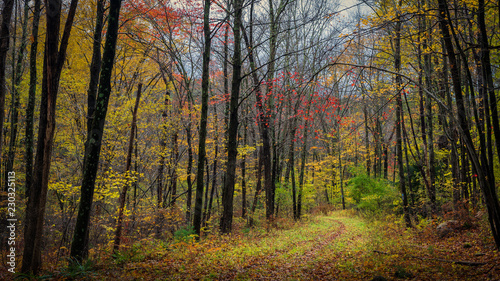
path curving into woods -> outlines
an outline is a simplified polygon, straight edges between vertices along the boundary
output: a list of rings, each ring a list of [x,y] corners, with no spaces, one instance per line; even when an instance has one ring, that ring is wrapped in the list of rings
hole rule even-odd
[[[182,242],[160,246],[158,241],[149,242],[144,248],[136,247],[135,254],[123,262],[104,261],[86,277],[93,280],[274,280],[371,280],[378,275],[388,280],[402,280],[406,279],[419,280],[490,280],[500,272],[500,258],[497,253],[488,250],[488,246],[481,247],[475,242],[482,239],[480,230],[463,233],[441,240],[425,229],[415,230],[405,230],[402,221],[393,223],[374,221],[369,222],[348,212],[337,211],[325,216],[308,217],[297,223],[282,221],[276,223],[277,227],[269,229],[262,227],[247,229],[242,222],[234,234],[222,236],[217,235],[209,236],[198,243]],[[482,266],[465,266],[447,261],[452,260],[465,260]],[[463,243],[471,244],[471,248],[463,248]]]

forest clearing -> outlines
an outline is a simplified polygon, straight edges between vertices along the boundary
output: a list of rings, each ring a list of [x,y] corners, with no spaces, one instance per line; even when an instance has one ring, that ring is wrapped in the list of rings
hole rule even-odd
[[[500,220],[500,119],[499,115],[500,71],[500,1],[475,0],[9,0],[0,1],[0,278],[126,280],[202,279],[293,280],[389,280],[393,279],[448,280],[499,280]]]

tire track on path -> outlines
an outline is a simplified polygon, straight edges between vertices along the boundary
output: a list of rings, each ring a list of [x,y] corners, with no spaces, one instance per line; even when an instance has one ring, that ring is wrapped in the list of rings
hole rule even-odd
[[[318,279],[314,276],[320,276],[324,277],[326,273],[323,268],[318,268],[317,260],[320,260],[322,250],[345,232],[345,224],[338,220],[330,217],[320,217],[321,220],[326,220],[331,221],[331,226],[327,230],[323,230],[317,235],[306,240],[302,240],[295,243],[291,243],[290,246],[276,251],[266,256],[254,258],[232,272],[224,274],[220,279],[227,280],[236,279],[240,276],[245,276],[250,277],[254,280],[283,280],[298,279],[302,280],[306,279]],[[305,246],[308,244],[313,244],[302,252],[299,252],[290,254],[290,252]]]

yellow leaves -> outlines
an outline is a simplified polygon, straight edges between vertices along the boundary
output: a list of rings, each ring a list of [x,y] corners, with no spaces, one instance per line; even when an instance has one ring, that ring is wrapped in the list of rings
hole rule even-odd
[[[238,149],[238,157],[239,159],[250,154],[256,150],[256,148],[255,146],[245,145],[243,146],[239,146]]]
[[[59,201],[61,202],[59,203],[65,204],[70,201],[74,202],[78,201],[80,193],[80,187],[78,186],[74,186],[71,184],[63,182],[52,182],[54,183],[49,183],[48,187],[50,191],[52,191],[56,193]]]

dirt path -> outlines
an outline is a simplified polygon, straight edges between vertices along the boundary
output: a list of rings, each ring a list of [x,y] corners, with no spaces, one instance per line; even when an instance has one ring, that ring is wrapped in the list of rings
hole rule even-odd
[[[321,224],[330,224],[331,226],[320,231],[311,234],[298,241],[289,241],[288,245],[265,256],[252,257],[249,262],[242,266],[237,266],[232,270],[220,276],[220,279],[226,280],[244,278],[250,278],[256,280],[262,279],[281,280],[301,279],[299,280],[311,279],[318,280],[317,277],[325,277],[325,270],[318,268],[318,261],[322,255],[322,251],[345,232],[345,225],[338,220],[328,217],[320,217],[319,220],[322,220]]]

